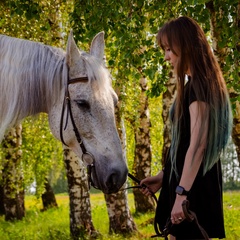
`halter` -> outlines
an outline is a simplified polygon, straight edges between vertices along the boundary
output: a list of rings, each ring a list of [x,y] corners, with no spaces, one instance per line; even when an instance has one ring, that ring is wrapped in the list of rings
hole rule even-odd
[[[82,159],[85,164],[86,164],[87,168],[87,174],[88,178],[89,188],[89,190],[91,186],[98,189],[94,184],[91,175],[92,177],[92,170],[95,166],[95,160],[93,155],[87,151],[84,144],[82,140],[79,132],[77,128],[73,117],[71,105],[71,101],[69,92],[68,87],[70,84],[74,84],[80,82],[86,82],[88,81],[88,77],[84,77],[69,79],[69,76],[68,79],[65,90],[65,95],[64,97],[62,109],[60,123],[60,138],[63,144],[68,147],[63,138],[63,130],[65,130],[67,126],[68,122],[69,114],[72,124],[74,133],[82,151]],[[65,110],[67,107],[67,113],[65,125],[63,128],[63,121]]]

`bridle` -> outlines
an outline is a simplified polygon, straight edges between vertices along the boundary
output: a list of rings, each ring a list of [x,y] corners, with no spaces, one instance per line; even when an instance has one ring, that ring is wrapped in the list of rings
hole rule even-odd
[[[73,84],[81,82],[88,82],[88,77],[81,77],[77,78],[69,79],[69,73],[68,76],[67,84],[66,84],[64,97],[60,121],[60,138],[63,144],[68,147],[68,146],[64,140],[63,135],[63,131],[66,129],[68,122],[69,115],[71,121],[76,138],[82,151],[82,159],[83,161],[86,165],[87,169],[87,173],[89,188],[89,190],[91,186],[97,189],[100,189],[93,183],[92,176],[92,171],[95,166],[95,160],[93,155],[87,151],[85,146],[82,140],[79,132],[76,126],[76,124],[74,120],[71,105],[71,100],[68,88],[70,84]],[[132,174],[128,173],[128,177],[130,178],[138,184],[137,186],[132,186],[121,190],[125,190],[131,188],[143,188],[147,186],[143,185],[140,186],[140,180],[133,176]],[[67,111],[65,126],[63,126],[64,116],[65,111]],[[157,202],[156,196],[153,193],[153,199]],[[97,178],[97,174],[96,177],[97,182],[98,182]]]
[[[87,170],[88,181],[89,185],[89,190],[91,186],[98,189],[93,182],[92,177],[92,171],[95,166],[95,160],[93,155],[87,151],[84,144],[82,140],[79,132],[76,126],[76,124],[74,120],[71,105],[71,100],[68,88],[70,84],[74,84],[80,82],[88,82],[88,77],[82,77],[70,79],[69,80],[69,76],[68,79],[65,89],[65,93],[63,102],[61,115],[60,122],[60,138],[63,144],[68,147],[68,146],[64,140],[63,135],[63,130],[65,130],[67,126],[69,115],[71,121],[76,138],[82,151],[82,161],[86,164]],[[63,121],[65,110],[67,111],[65,126],[63,126]]]

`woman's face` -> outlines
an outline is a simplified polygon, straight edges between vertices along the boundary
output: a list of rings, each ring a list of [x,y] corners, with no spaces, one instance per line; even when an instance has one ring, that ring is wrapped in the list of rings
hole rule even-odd
[[[173,53],[169,46],[164,46],[164,60],[169,62],[172,66],[174,70],[176,70],[178,59],[179,57]]]
[[[163,35],[161,38],[160,43],[161,41],[161,47],[163,48],[164,52],[164,60],[169,62],[172,66],[175,71],[177,67],[178,59],[179,57],[177,56],[179,51],[174,46],[174,52],[171,48],[169,43],[168,38],[166,35]],[[177,50],[177,54],[176,52]]]

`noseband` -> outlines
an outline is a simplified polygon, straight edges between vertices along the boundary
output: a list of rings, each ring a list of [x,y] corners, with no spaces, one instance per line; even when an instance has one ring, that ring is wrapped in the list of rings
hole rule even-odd
[[[76,126],[73,116],[71,105],[71,101],[68,87],[70,84],[74,84],[80,82],[86,82],[88,81],[88,77],[79,77],[81,78],[68,79],[65,90],[65,95],[64,97],[62,109],[60,123],[60,138],[63,144],[68,147],[68,146],[65,142],[63,136],[63,130],[65,130],[67,126],[68,122],[69,115],[70,115],[70,119],[72,124],[74,133],[82,151],[82,159],[85,164],[86,164],[87,168],[87,175],[88,177],[89,189],[92,185],[92,187],[97,188],[94,184],[92,178],[92,170],[95,166],[94,161],[95,163],[95,160],[92,154],[88,152],[87,151],[84,144],[82,140],[79,132]],[[67,113],[65,125],[63,128],[63,121],[64,115],[66,108],[67,109]]]

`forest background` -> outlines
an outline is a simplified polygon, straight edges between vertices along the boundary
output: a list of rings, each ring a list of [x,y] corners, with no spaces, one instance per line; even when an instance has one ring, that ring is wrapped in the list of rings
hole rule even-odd
[[[88,51],[90,43],[95,34],[101,31],[105,31],[106,55],[106,63],[112,75],[114,88],[119,96],[119,102],[116,113],[116,117],[123,148],[130,171],[140,178],[156,173],[162,167],[162,163],[170,141],[169,133],[168,112],[175,92],[174,79],[168,66],[163,60],[163,55],[155,41],[155,36],[160,26],[170,18],[186,15],[192,17],[200,23],[206,33],[221,66],[230,94],[234,117],[234,127],[231,142],[222,161],[225,190],[235,190],[240,188],[240,109],[239,105],[240,95],[240,87],[239,83],[240,69],[239,65],[240,57],[240,0],[201,1],[189,0],[182,1],[132,0],[117,1],[109,0],[80,0],[76,1],[56,0],[45,1],[3,0],[0,4],[0,33],[11,36],[40,42],[65,49],[69,30],[73,29],[74,37],[81,49]],[[1,159],[1,196],[4,196],[4,189],[11,193],[4,199],[17,199],[25,193],[34,189],[38,198],[44,194],[48,188],[53,188],[54,193],[70,191],[67,182],[66,162],[63,156],[62,144],[54,139],[48,127],[47,116],[43,114],[39,116],[27,118],[15,131],[21,131],[20,156],[13,161],[13,165],[3,156],[9,145],[3,145]],[[136,212],[143,213],[152,210],[152,203],[141,196],[138,191],[133,190]],[[110,229],[114,232],[123,232],[110,213],[110,204],[107,204],[110,221]],[[74,236],[79,236],[79,232],[73,226],[70,233]],[[83,225],[84,220],[75,218],[76,226]],[[127,232],[136,229],[132,220]],[[125,209],[127,219],[131,218],[129,211]],[[115,196],[116,199],[122,198],[126,200],[126,196]],[[112,201],[105,196],[107,203]],[[8,141],[9,134],[4,138]],[[13,218],[18,218],[16,213]],[[23,209],[23,214],[20,219],[25,215]],[[7,186],[8,181],[12,183]],[[24,198],[21,206],[24,205]]]

